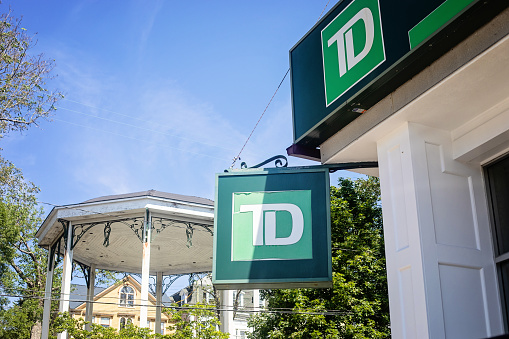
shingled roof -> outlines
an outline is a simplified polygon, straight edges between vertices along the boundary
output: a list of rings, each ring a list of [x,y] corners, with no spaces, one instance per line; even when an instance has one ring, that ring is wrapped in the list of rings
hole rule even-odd
[[[152,190],[147,190],[149,191],[145,191],[130,193],[114,195],[110,195],[91,199],[82,203],[91,203],[123,199],[142,197],[147,196],[151,197],[155,197],[174,200],[205,205],[214,206],[214,201],[204,198],[192,196],[189,196]]]

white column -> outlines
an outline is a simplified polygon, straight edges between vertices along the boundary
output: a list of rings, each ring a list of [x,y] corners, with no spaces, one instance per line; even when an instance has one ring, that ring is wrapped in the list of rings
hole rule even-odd
[[[93,312],[93,304],[95,293],[95,281],[96,265],[91,263],[90,267],[89,280],[89,285],[87,291],[87,297],[86,308],[85,321],[89,323],[85,325],[85,329],[90,332],[91,328],[90,324],[92,322]]]
[[[64,253],[61,292],[59,310],[60,313],[69,311],[69,302],[71,286],[72,272],[72,264],[73,256],[72,243],[73,239],[72,234],[72,225],[69,221],[68,228],[66,248]],[[67,332],[65,331],[58,334],[57,339],[67,339]]]
[[[42,330],[41,339],[48,339],[49,333],[49,326],[51,314],[51,295],[53,278],[55,254],[51,252],[51,245],[48,252],[47,269],[45,291],[44,304],[43,311]]]
[[[502,334],[503,328],[486,200],[480,166],[464,164],[453,159],[451,137],[449,132],[410,123],[406,123],[377,143],[382,202],[390,305],[392,338],[482,338]]]
[[[221,323],[221,332],[226,333],[234,334],[232,330],[233,328],[233,290],[221,290],[221,311],[220,315]]]
[[[256,290],[253,290],[253,310],[255,311],[259,311],[260,303],[260,294],[258,289],[254,289]]]
[[[161,322],[162,300],[162,285],[163,277],[162,272],[157,272],[156,281],[156,308],[155,329],[155,333],[157,334],[161,334]]]
[[[145,219],[143,236],[142,267],[141,297],[140,316],[140,327],[147,327],[148,311],[148,304],[149,282],[150,255],[150,235],[151,231],[150,216],[150,212],[147,208]]]

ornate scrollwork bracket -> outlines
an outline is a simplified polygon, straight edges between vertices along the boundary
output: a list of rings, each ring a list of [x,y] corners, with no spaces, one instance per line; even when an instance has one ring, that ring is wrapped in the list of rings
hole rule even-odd
[[[62,225],[64,231],[61,238],[63,237],[64,241],[64,248],[67,249],[67,245],[68,231],[70,223],[70,222],[64,219],[58,219],[58,220]],[[60,255],[60,249],[59,247],[59,251],[58,255]]]
[[[255,168],[259,168],[265,165],[274,161],[274,166],[277,167],[287,167],[288,165],[288,161],[286,157],[282,155],[276,155],[254,166],[250,167],[247,166],[246,162],[242,162],[241,165],[241,169]],[[226,170],[223,172],[228,172],[232,169],[231,168]]]
[[[113,222],[106,222],[104,228],[104,238],[103,245],[104,247],[108,247],[110,243],[110,240],[109,240],[111,232],[111,223]]]
[[[186,245],[188,248],[192,247],[192,238],[194,230],[191,223],[186,223],[186,233],[187,241]]]
[[[93,227],[99,224],[97,223],[91,223],[87,224],[83,224],[73,225],[73,240],[72,247],[74,250],[74,248],[82,237]]]

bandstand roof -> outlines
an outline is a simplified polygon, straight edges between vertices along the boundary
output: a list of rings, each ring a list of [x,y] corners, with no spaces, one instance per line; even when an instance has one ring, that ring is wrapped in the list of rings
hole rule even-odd
[[[95,263],[97,269],[136,273],[141,273],[142,261],[142,233],[146,213],[150,212],[151,226],[151,243],[150,274],[161,272],[166,275],[208,272],[212,270],[212,255],[214,212],[214,202],[208,199],[149,190],[142,192],[107,196],[91,199],[82,203],[56,207],[48,215],[36,234],[40,246],[49,249],[53,246],[59,254],[64,252],[64,226],[69,222],[74,229],[73,242],[73,260],[88,267]]]

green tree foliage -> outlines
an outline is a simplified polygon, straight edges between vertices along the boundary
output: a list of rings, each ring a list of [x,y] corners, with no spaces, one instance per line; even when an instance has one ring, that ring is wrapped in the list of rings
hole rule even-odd
[[[86,322],[82,319],[72,319],[67,312],[56,318],[54,329],[54,335],[65,330],[71,338],[78,339],[92,339],[96,338],[107,339],[185,339],[193,338],[208,339],[228,339],[229,335],[221,332],[217,329],[220,324],[213,309],[208,305],[198,304],[191,307],[183,309],[179,308],[172,308],[164,309],[164,312],[170,316],[174,325],[170,325],[167,329],[173,333],[163,335],[151,333],[150,329],[146,328],[141,328],[130,323],[124,328],[118,331],[111,327],[105,328],[96,324],[91,324],[91,331],[84,330]]]
[[[42,221],[43,209],[38,207],[36,196],[40,189],[33,184],[25,180],[22,172],[11,163],[0,156],[0,290],[3,295],[15,296],[15,305],[10,305],[6,298],[0,299],[0,338],[8,338],[12,334],[14,338],[37,338],[41,328],[43,301],[46,280],[47,258],[48,254],[46,250],[39,247],[35,235]],[[98,271],[97,283],[110,283],[116,279],[113,273],[105,271]],[[54,271],[52,292],[60,292],[61,267],[57,266]],[[54,317],[56,317],[58,305],[55,301],[52,306]],[[81,270],[75,269],[73,275],[78,276]],[[30,328],[31,332],[26,336],[26,328]],[[53,297],[58,300],[58,294]]]
[[[14,215],[13,211],[4,203],[0,203],[0,271],[0,277],[5,273],[8,268],[8,262],[12,261],[15,254],[15,249],[10,245],[16,242],[19,232],[17,225],[15,222]]]
[[[390,338],[388,299],[379,183],[377,178],[353,180],[340,178],[338,187],[331,187],[331,224],[333,289],[303,289],[262,291],[267,302],[268,309],[275,313],[264,313],[251,317],[249,324],[255,329],[250,338]]]
[[[183,309],[166,309],[166,311],[170,316],[174,324],[170,329],[176,331],[172,334],[170,334],[168,338],[177,339],[198,338],[205,339],[224,339],[229,338],[229,334],[225,334],[218,330],[220,323],[216,315],[215,308],[210,305],[197,303],[199,304]]]
[[[11,307],[1,311],[0,322],[0,338],[8,339],[31,338],[34,324],[39,320],[42,315],[42,308],[39,307],[39,301],[36,299],[20,299]]]
[[[21,171],[0,155],[0,290],[3,295],[16,296],[13,303],[4,297],[0,299],[0,338],[24,338],[37,337],[42,311],[42,293],[45,284],[46,252],[37,246],[34,236],[41,219],[42,210],[37,207],[36,194],[40,191],[35,185],[25,180]],[[58,91],[47,90],[46,82],[52,78],[51,74],[54,64],[53,60],[46,60],[42,54],[32,53],[36,42],[21,25],[21,19],[13,17],[9,11],[0,15],[0,138],[12,131],[22,131],[33,125],[37,125],[40,119],[48,117],[55,108],[55,104],[63,95]]]
[[[0,232],[1,236],[0,241],[0,289],[4,295],[14,296],[14,305],[10,305],[4,297],[0,314],[0,338],[32,338],[32,331],[38,331],[42,314],[42,300],[45,282],[47,252],[37,246],[35,234],[41,222],[42,210],[37,207],[36,195],[40,190],[32,183],[25,181],[22,172],[11,163],[0,156]],[[55,279],[55,289],[59,280]]]
[[[54,331],[53,335],[65,331],[67,331],[69,337],[76,339],[151,339],[158,338],[165,339],[169,337],[162,335],[157,335],[150,333],[150,329],[146,328],[141,328],[128,323],[125,328],[124,328],[119,331],[111,327],[103,327],[97,324],[90,324],[92,330],[88,331],[84,329],[86,322],[82,319],[72,319],[68,313],[64,313],[58,317],[55,321]]]
[[[55,108],[54,104],[63,96],[59,91],[49,91],[46,87],[47,80],[51,79],[51,72],[54,66],[53,60],[46,60],[42,54],[33,55],[31,52],[35,46],[36,42],[21,25],[21,19],[13,17],[10,12],[0,15],[0,136],[11,131],[22,131],[32,125],[36,125],[40,118],[48,117]]]

